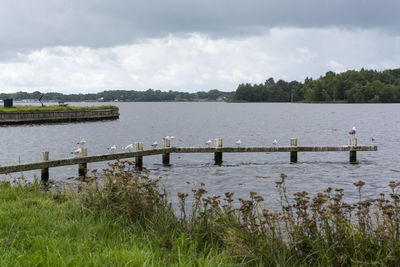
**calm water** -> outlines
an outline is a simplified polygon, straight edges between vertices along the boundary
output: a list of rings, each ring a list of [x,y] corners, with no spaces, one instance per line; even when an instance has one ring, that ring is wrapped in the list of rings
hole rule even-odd
[[[357,137],[359,145],[378,145],[378,152],[359,152],[357,156],[360,164],[354,165],[348,164],[348,153],[342,152],[310,153],[299,153],[298,164],[289,164],[289,153],[270,153],[224,154],[224,165],[220,167],[213,165],[213,154],[171,154],[172,167],[162,167],[160,155],[144,158],[144,166],[151,170],[151,175],[155,177],[161,176],[173,196],[178,191],[190,191],[193,185],[204,181],[209,192],[213,194],[222,194],[228,191],[234,191],[237,197],[247,197],[249,191],[257,191],[265,197],[267,203],[275,204],[276,198],[275,181],[279,180],[279,173],[288,174],[287,184],[290,193],[302,190],[317,192],[325,189],[329,186],[344,188],[348,198],[357,199],[356,191],[352,183],[361,179],[367,182],[364,191],[366,196],[376,196],[383,191],[387,191],[387,185],[390,180],[400,180],[400,120],[398,104],[333,104],[274,104],[270,103],[252,104],[203,103],[117,103],[121,114],[120,119],[113,121],[61,124],[0,127],[0,165],[41,161],[41,151],[50,151],[50,159],[71,157],[70,152],[77,147],[76,143],[83,137],[87,140],[88,155],[103,154],[107,152],[106,148],[114,144],[120,148],[136,141],[142,141],[147,149],[156,139],[160,144],[162,138],[167,135],[173,135],[177,138],[172,142],[172,146],[203,146],[206,139],[223,138],[224,146],[233,146],[237,139],[241,139],[243,146],[269,146],[275,138],[279,145],[288,145],[290,138],[297,137],[300,145],[348,145],[348,131],[355,125],[358,129]],[[77,172],[77,165],[50,169],[50,177],[58,182],[73,183]],[[89,164],[89,168],[103,168],[105,163]],[[40,171],[24,172],[27,177],[39,175]],[[10,179],[2,174],[1,180]],[[78,103],[72,105],[88,105]]]

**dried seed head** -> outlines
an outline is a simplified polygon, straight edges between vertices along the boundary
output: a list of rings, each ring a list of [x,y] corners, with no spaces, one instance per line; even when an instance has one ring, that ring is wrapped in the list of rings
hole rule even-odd
[[[361,187],[366,184],[365,183],[365,182],[361,180],[357,182],[354,182],[353,185],[355,185],[357,187]]]

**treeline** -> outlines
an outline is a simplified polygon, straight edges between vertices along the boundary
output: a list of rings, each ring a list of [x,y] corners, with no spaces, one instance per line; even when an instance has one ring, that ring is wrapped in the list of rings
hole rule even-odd
[[[387,70],[380,72],[373,70],[368,70],[362,69],[359,71],[352,70],[337,74],[330,71],[316,80],[307,77],[303,83],[296,81],[289,82],[282,80],[275,81],[273,78],[266,79],[265,83],[257,84],[253,84],[248,83],[239,85],[236,91],[232,92],[223,92],[216,89],[205,92],[204,91],[193,93],[173,91],[165,91],[149,89],[145,91],[123,90],[110,90],[97,93],[85,94],[81,94],[43,93],[43,95],[42,101],[60,101],[71,102],[94,101],[113,102],[111,101],[135,102],[178,101],[233,101],[256,102],[333,102],[356,103],[396,103],[400,102],[400,67],[399,69]],[[40,91],[36,91],[32,93],[24,92],[19,92],[10,94],[0,93],[0,99],[12,98],[17,101],[30,99],[37,100],[42,94]]]
[[[42,101],[58,101],[71,102],[94,101],[110,102],[114,101],[133,102],[145,102],[168,101],[231,101],[235,92],[223,92],[215,89],[207,92],[200,92],[192,93],[172,91],[164,91],[149,89],[145,91],[123,90],[112,90],[89,94],[66,94],[50,92],[51,93],[43,93],[36,91],[31,93],[25,92],[19,92],[10,94],[0,93],[0,99],[12,98],[17,101],[33,99],[36,100],[43,95]]]
[[[281,80],[275,82],[273,78],[269,78],[264,84],[240,84],[237,89],[233,99],[235,101],[258,102],[320,102],[336,102],[359,103],[389,103],[400,102],[400,69],[386,70],[380,72],[373,70],[368,70],[362,69],[359,71],[352,70],[337,74],[331,71],[322,76],[318,79],[306,78],[304,83],[294,81],[288,82]]]

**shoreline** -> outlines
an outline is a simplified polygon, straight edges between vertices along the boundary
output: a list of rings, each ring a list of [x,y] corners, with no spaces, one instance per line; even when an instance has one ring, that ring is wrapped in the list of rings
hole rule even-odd
[[[82,108],[74,108],[39,110],[20,110],[12,111],[0,112],[0,125],[32,124],[33,123],[46,123],[69,122],[91,121],[102,120],[113,120],[119,118],[119,108],[117,107],[101,108],[103,107],[95,108],[88,108],[84,107]]]

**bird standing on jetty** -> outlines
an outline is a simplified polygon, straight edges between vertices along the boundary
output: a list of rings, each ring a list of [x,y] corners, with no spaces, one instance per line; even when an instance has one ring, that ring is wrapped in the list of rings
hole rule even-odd
[[[110,146],[109,148],[107,148],[110,153],[114,153],[116,150],[116,145],[114,145]]]
[[[211,142],[213,141],[209,140],[204,143],[208,146],[209,146],[213,143]]]
[[[165,139],[172,140],[176,139],[175,138],[175,136],[166,136]]]
[[[154,148],[156,148],[158,145],[157,141],[155,141],[151,146]]]
[[[241,140],[240,139],[238,140],[234,143],[238,146],[242,145],[241,144]]]
[[[82,147],[86,144],[86,140],[83,138],[76,144],[78,144]]]
[[[277,145],[278,142],[275,138],[272,143],[273,145]]]
[[[81,148],[77,148],[77,149],[71,152],[71,154],[74,154],[76,156],[80,156],[82,151],[82,149]]]
[[[351,131],[348,133],[353,136],[357,133],[356,132],[357,128],[354,126],[353,126]]]
[[[131,152],[131,151],[134,147],[134,145],[132,144],[127,145],[125,148],[122,149],[127,150],[130,152]]]

